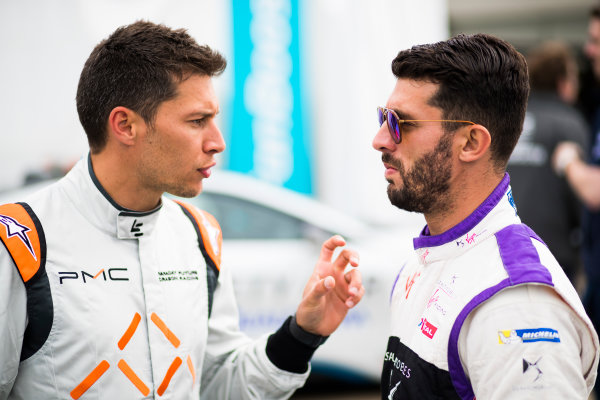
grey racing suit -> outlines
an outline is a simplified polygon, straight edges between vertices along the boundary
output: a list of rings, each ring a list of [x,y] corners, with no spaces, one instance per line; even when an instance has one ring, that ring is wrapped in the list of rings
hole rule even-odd
[[[252,341],[239,331],[237,309],[229,270],[224,266],[211,277],[195,226],[179,204],[165,197],[155,210],[143,213],[123,209],[112,200],[97,180],[89,157],[80,161],[67,176],[21,203],[0,207],[0,237],[6,247],[0,246],[0,399],[196,399],[285,399],[304,383],[308,375],[310,354],[303,362],[306,367],[281,369],[273,359],[292,352],[298,344],[306,357],[306,349],[292,339],[286,325],[273,335]],[[220,235],[218,224],[206,213],[187,207],[197,217],[210,255],[218,259]]]

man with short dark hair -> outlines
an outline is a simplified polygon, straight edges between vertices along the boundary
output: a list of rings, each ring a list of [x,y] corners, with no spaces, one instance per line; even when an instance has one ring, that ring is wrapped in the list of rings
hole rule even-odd
[[[91,150],[64,178],[21,203],[0,205],[0,306],[0,400],[9,399],[282,399],[287,398],[306,380],[313,351],[339,326],[349,309],[360,301],[364,292],[359,270],[344,271],[347,264],[358,266],[357,253],[344,248],[332,262],[333,251],[345,243],[339,235],[326,240],[295,315],[287,319],[276,333],[253,341],[240,332],[230,270],[221,264],[219,225],[212,216],[185,203],[166,199],[164,192],[183,197],[197,196],[215,164],[214,156],[226,148],[214,118],[220,110],[211,79],[221,73],[227,64],[221,55],[207,47],[198,45],[185,31],[141,21],[118,29],[94,49],[82,71],[77,93],[77,107]]]
[[[382,373],[382,399],[460,398],[465,399],[586,398],[594,384],[598,362],[598,337],[584,311],[576,292],[547,247],[518,217],[505,168],[522,129],[529,89],[526,60],[507,42],[485,34],[461,35],[442,42],[417,46],[400,52],[391,64],[397,83],[385,106],[378,108],[380,128],[373,141],[373,147],[382,153],[390,201],[399,208],[424,213],[427,225],[414,241],[415,250],[401,269],[394,285],[391,300],[392,325]]]
[[[569,140],[576,142],[583,148],[587,147],[588,127],[583,117],[572,105],[576,100],[578,92],[578,71],[576,61],[569,47],[564,43],[557,41],[548,41],[537,46],[530,51],[527,58],[531,89],[523,131],[515,149],[509,160],[508,167],[514,197],[517,199],[519,215],[523,222],[532,228],[548,246],[573,284],[580,271],[581,260],[580,253],[580,203],[566,181],[554,173],[551,163],[552,154],[559,142]]]

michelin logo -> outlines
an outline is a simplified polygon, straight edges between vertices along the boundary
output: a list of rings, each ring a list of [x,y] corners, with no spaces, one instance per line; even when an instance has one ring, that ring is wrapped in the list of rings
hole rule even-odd
[[[560,336],[557,330],[546,328],[538,328],[536,329],[528,329],[506,330],[498,331],[499,343],[504,344],[529,343],[542,341],[560,343]]]

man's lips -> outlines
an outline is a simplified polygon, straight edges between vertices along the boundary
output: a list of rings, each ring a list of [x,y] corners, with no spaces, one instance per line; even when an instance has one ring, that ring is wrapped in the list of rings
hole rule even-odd
[[[397,168],[388,163],[384,163],[384,168],[385,166],[386,170],[397,170]]]
[[[216,164],[217,163],[213,163],[208,166],[203,168],[199,168],[198,171],[202,174],[204,178],[209,178],[211,174],[211,168],[215,166]]]
[[[385,177],[388,177],[395,174],[398,170],[393,166],[387,163],[384,163],[385,171]]]

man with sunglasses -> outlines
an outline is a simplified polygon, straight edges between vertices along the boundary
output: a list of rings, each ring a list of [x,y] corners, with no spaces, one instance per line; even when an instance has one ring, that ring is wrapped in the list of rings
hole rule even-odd
[[[464,399],[539,398],[548,399],[587,398],[595,382],[598,359],[598,338],[573,287],[555,259],[539,237],[519,220],[505,168],[522,129],[529,89],[526,61],[509,43],[488,35],[480,34],[470,36],[460,35],[443,42],[417,46],[400,52],[392,63],[392,70],[398,81],[385,107],[377,108],[380,126],[372,146],[381,152],[390,202],[398,208],[424,213],[427,224],[414,242],[414,251],[400,269],[391,296],[392,323],[382,374],[382,399],[460,398]]]

